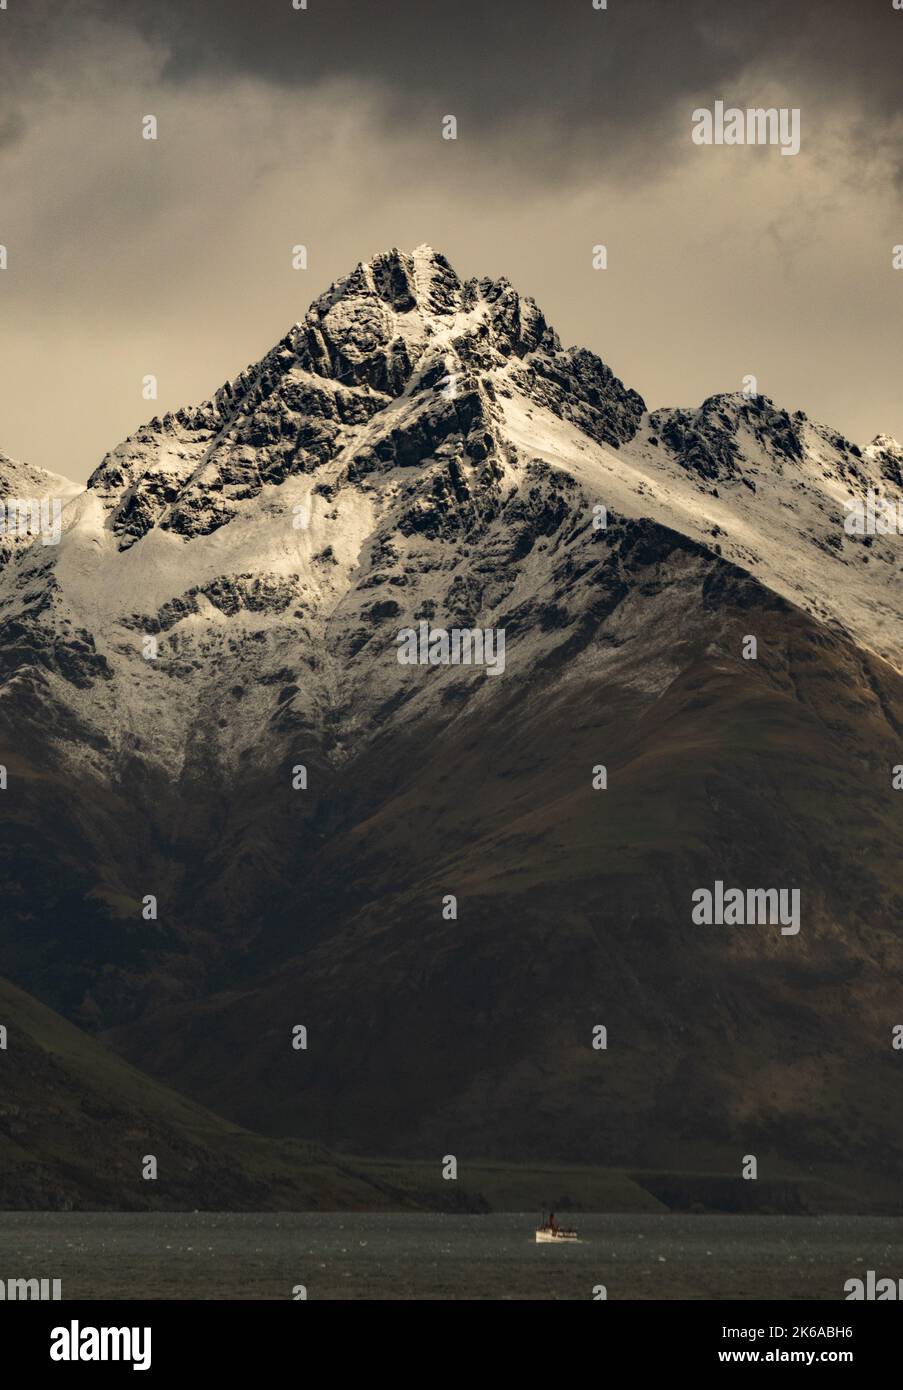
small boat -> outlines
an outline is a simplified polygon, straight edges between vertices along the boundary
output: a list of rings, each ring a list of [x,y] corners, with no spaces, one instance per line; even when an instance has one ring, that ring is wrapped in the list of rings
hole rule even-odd
[[[543,1213],[542,1224],[536,1229],[535,1236],[536,1243],[579,1242],[578,1232],[574,1229],[565,1229],[559,1226],[555,1218],[554,1213],[550,1212],[548,1220],[545,1219],[545,1213]]]

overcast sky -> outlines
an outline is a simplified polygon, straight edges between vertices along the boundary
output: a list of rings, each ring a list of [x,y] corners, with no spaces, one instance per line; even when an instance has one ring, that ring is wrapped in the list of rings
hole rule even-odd
[[[309,0],[306,12],[284,0],[10,0],[0,15],[0,241],[9,267],[0,273],[0,450],[80,479],[150,414],[203,399],[270,347],[332,280],[382,249],[431,243],[465,275],[504,275],[537,300],[566,343],[590,346],[653,406],[696,404],[712,392],[739,389],[748,373],[779,403],[830,423],[861,444],[881,430],[903,439],[903,271],[892,270],[892,247],[903,242],[903,14],[887,0],[616,0],[599,12],[590,0]],[[700,147],[691,142],[692,111],[719,100],[735,106],[783,105],[801,110],[801,152],[786,158],[774,147]],[[151,372],[160,380],[156,406],[141,399],[141,379]],[[290,268],[296,242],[310,249],[307,271]],[[458,117],[458,141],[440,138],[445,114]],[[608,270],[592,270],[592,247],[608,247]],[[158,141],[140,138],[147,113],[159,120]]]

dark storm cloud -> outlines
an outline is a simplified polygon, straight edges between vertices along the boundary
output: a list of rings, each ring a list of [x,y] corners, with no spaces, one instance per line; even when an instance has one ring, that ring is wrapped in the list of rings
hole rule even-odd
[[[164,77],[177,85],[205,76],[244,74],[290,88],[332,78],[357,78],[380,86],[399,120],[423,109],[448,111],[487,128],[528,118],[532,129],[571,130],[578,145],[591,134],[603,145],[665,120],[675,102],[705,94],[744,104],[758,99],[745,80],[749,72],[829,101],[849,101],[859,108],[871,139],[881,141],[885,123],[899,112],[899,74],[903,57],[903,15],[884,0],[611,0],[607,11],[595,11],[590,0],[309,0],[307,11],[295,11],[288,0],[31,0],[13,0],[5,16],[0,61],[13,83],[27,65],[58,56],[87,37],[96,45],[128,28],[162,45],[167,55]]]

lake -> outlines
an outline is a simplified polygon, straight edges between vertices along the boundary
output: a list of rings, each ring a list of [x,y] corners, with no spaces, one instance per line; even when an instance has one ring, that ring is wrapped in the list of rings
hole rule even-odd
[[[609,1299],[679,1298],[712,1299],[844,1299],[843,1283],[874,1268],[880,1277],[903,1277],[903,1218],[700,1215],[559,1215],[563,1224],[577,1226],[582,1241],[576,1245],[536,1245],[533,1236],[539,1213],[474,1215],[322,1213],[159,1213],[117,1214],[0,1212],[0,1278],[61,1278],[63,1298],[292,1299],[295,1286],[304,1284],[309,1299],[593,1299],[596,1286],[605,1285]]]

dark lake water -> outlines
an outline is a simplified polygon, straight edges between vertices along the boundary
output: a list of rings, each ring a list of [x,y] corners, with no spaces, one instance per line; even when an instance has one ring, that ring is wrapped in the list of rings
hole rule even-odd
[[[880,1277],[903,1278],[903,1219],[896,1218],[567,1214],[582,1236],[580,1245],[537,1245],[533,1239],[538,1213],[461,1216],[421,1214],[150,1214],[0,1213],[0,1278],[61,1278],[63,1298],[291,1299],[296,1285],[305,1285],[309,1299],[592,1299],[597,1285],[605,1285],[608,1298],[844,1299],[844,1282],[873,1268]]]

